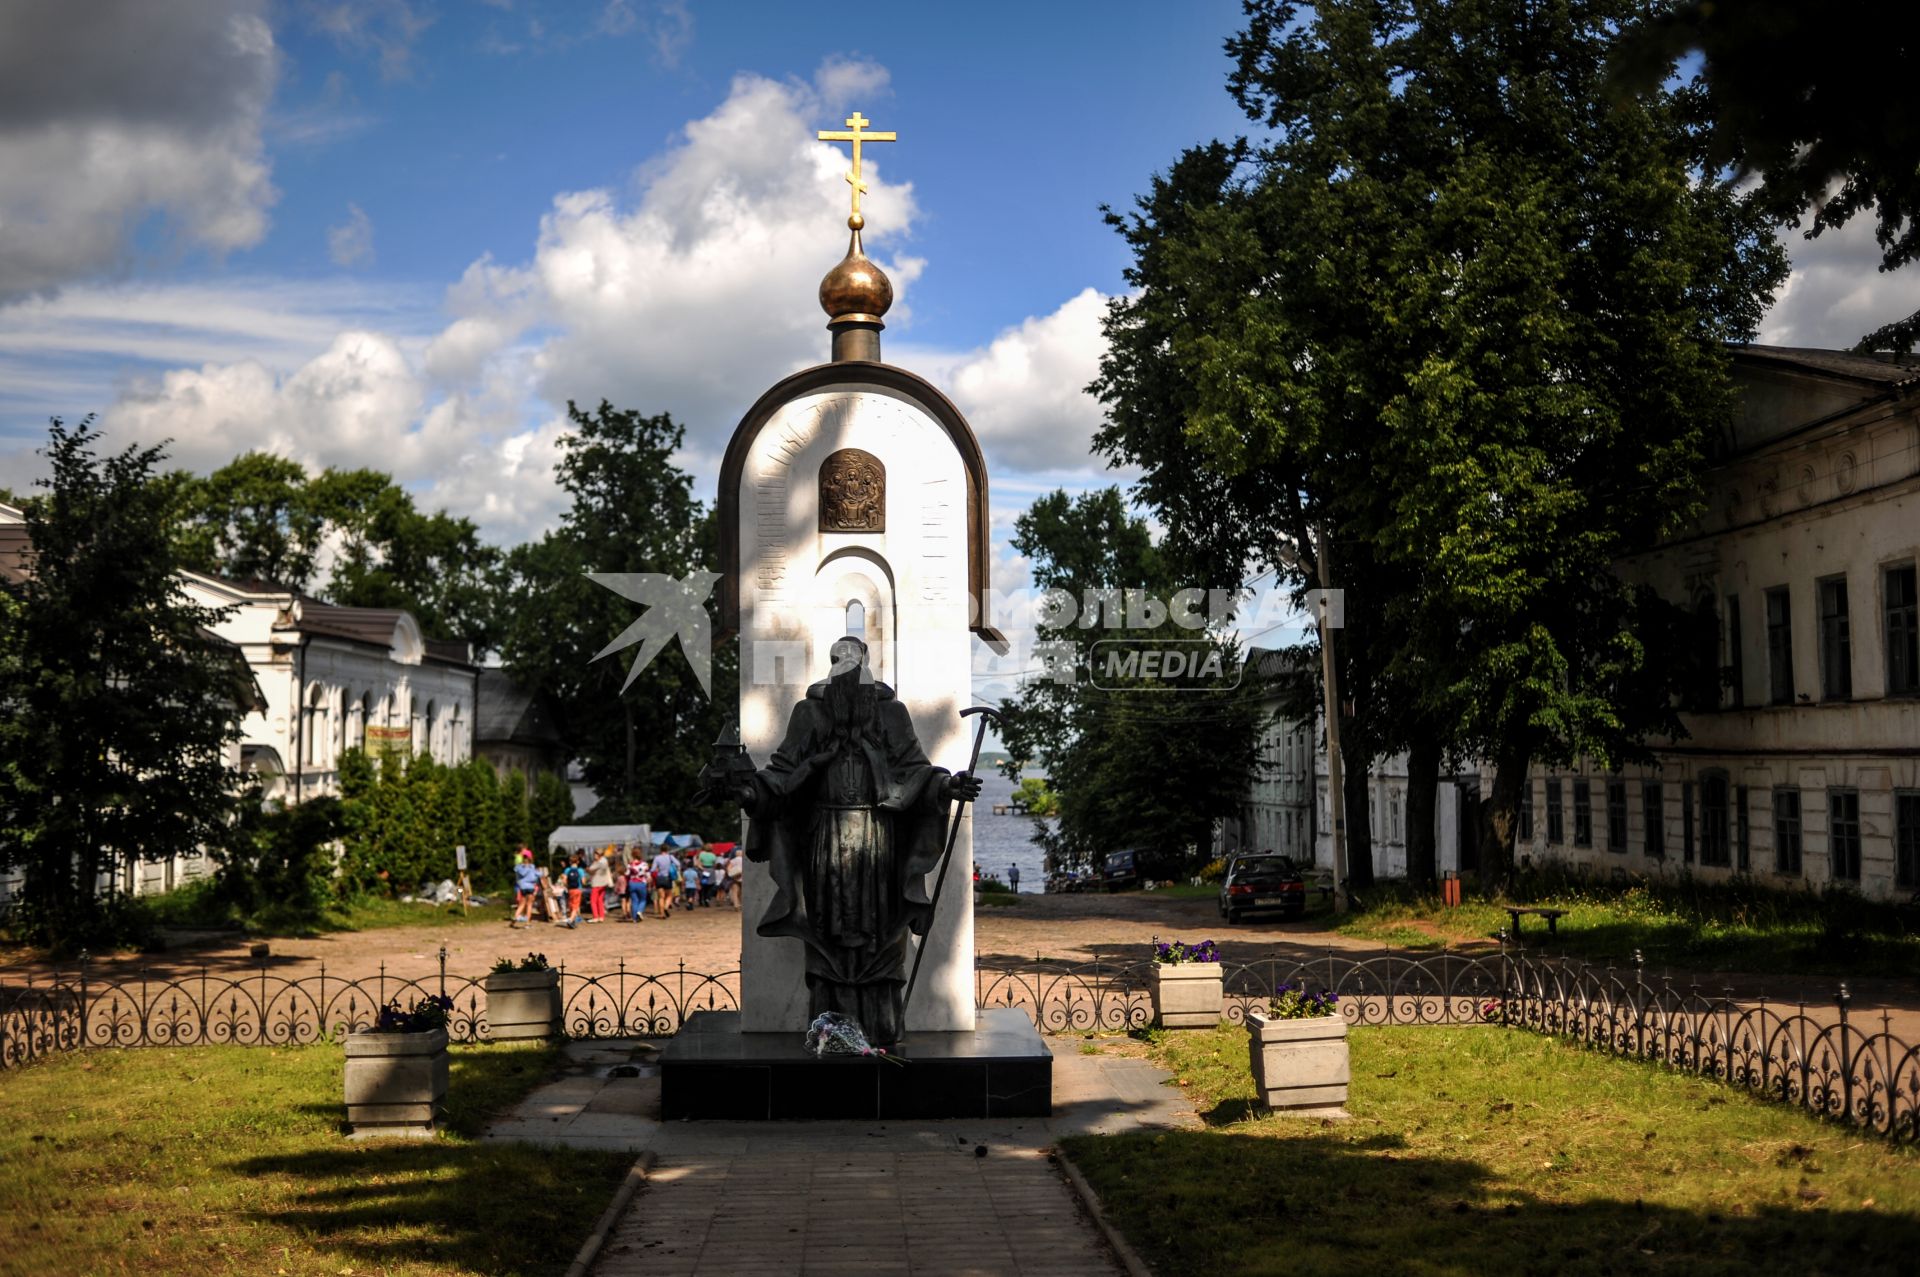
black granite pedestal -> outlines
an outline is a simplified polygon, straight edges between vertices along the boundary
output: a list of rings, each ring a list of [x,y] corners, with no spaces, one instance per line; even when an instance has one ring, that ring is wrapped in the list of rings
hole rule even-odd
[[[742,1033],[737,1011],[708,1011],[692,1014],[660,1055],[662,1118],[744,1120],[793,1119],[917,1120],[952,1118],[1046,1117],[1051,1113],[1052,1055],[1024,1011],[1012,1008],[981,1009],[973,1032],[914,1032],[887,1057],[814,1057],[802,1047],[802,1033]]]

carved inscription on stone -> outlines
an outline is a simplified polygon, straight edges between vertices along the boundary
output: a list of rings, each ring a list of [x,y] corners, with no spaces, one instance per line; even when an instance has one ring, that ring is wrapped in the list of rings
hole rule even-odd
[[[921,515],[921,600],[928,604],[943,603],[949,598],[951,561],[954,545],[952,518],[952,486],[946,478],[925,480],[922,484],[919,500]]]
[[[845,448],[831,454],[822,463],[819,473],[819,529],[823,532],[885,532],[885,465],[873,454],[857,448]]]

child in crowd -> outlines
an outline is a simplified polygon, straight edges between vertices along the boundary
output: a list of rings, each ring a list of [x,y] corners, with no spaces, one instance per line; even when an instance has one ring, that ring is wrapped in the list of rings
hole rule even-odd
[[[533,906],[539,883],[539,874],[531,851],[523,847],[519,852],[514,869],[515,883],[515,910],[510,925],[516,927],[531,923]]]
[[[577,926],[581,918],[582,899],[587,883],[587,875],[582,851],[574,851],[565,869],[564,876],[568,909],[568,926]]]
[[[627,915],[631,922],[638,923],[644,919],[650,871],[644,860],[636,853],[628,860],[625,871],[625,880],[628,903]]]

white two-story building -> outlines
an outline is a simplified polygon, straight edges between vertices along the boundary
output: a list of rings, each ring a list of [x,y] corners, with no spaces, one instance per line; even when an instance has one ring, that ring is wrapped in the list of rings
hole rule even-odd
[[[266,703],[242,723],[242,766],[260,778],[267,797],[295,801],[338,792],[338,762],[345,749],[362,748],[371,753],[425,754],[442,763],[459,764],[472,757],[478,670],[467,643],[426,639],[411,614],[400,610],[333,606],[279,587],[182,572],[184,586],[197,603],[234,611],[213,629],[243,651]]]
[[[1711,617],[1725,687],[1718,703],[1683,715],[1687,738],[1659,743],[1657,764],[1607,773],[1587,766],[1532,777],[1533,816],[1520,850],[1607,871],[1654,874],[1686,871],[1707,879],[1745,873],[1784,887],[1846,885],[1874,898],[1905,898],[1920,890],[1920,601],[1916,597],[1916,562],[1920,560],[1920,363],[1817,350],[1749,347],[1734,354],[1742,404],[1706,483],[1707,512],[1682,534],[1621,564],[1621,573]]]
[[[1740,407],[1705,481],[1707,512],[1683,533],[1618,565],[1617,571],[1708,617],[1725,686],[1718,702],[1684,713],[1685,739],[1655,741],[1656,763],[1607,772],[1591,765],[1533,771],[1521,817],[1517,855],[1565,861],[1603,875],[1689,873],[1707,879],[1745,874],[1783,888],[1845,885],[1877,899],[1906,898],[1920,891],[1920,507],[1920,363],[1817,350],[1747,347],[1733,352]],[[1264,768],[1239,819],[1224,823],[1219,850],[1273,850],[1331,867],[1326,760],[1318,720],[1274,720],[1263,743]],[[1469,769],[1442,778],[1436,799],[1436,855],[1440,870],[1472,869],[1477,804],[1487,778]],[[1405,872],[1405,759],[1378,762],[1368,778],[1377,873],[1392,876]]]

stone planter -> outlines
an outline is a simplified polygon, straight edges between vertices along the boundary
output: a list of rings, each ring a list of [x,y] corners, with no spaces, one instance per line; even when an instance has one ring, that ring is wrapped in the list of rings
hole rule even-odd
[[[1223,1008],[1223,980],[1221,964],[1202,962],[1167,965],[1155,964],[1150,970],[1149,980],[1154,1026],[1169,1029],[1210,1029],[1218,1026]]]
[[[355,1032],[348,1035],[345,1045],[344,1091],[350,1134],[357,1139],[374,1136],[432,1137],[442,1109],[448,1085],[448,1037],[443,1028],[422,1032],[400,1033]]]
[[[558,1036],[562,1033],[562,1008],[559,971],[549,969],[540,971],[516,971],[490,974],[486,979],[487,1009],[486,1017],[490,1039],[495,1040],[537,1039]]]
[[[1273,1020],[1255,1012],[1248,1016],[1250,1063],[1258,1097],[1269,1109],[1309,1116],[1343,1116],[1350,1078],[1347,1024],[1342,1016]]]

